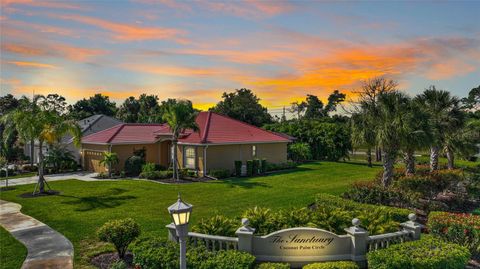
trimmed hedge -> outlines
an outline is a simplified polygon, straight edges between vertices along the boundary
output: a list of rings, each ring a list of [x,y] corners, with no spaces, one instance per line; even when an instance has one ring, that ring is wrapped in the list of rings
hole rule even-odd
[[[268,262],[266,263],[262,263],[257,266],[256,269],[289,269],[291,268],[290,264],[286,263],[272,263]]]
[[[267,162],[266,167],[266,172],[275,171],[292,169],[297,167],[297,164],[293,162],[289,161],[288,162],[282,163],[273,163]]]
[[[163,179],[172,178],[173,174],[174,173],[170,170],[167,170],[163,171],[154,171],[142,172],[139,176],[140,178],[151,179],[149,180]]]
[[[267,161],[266,159],[262,159],[261,161],[260,172],[261,174],[265,174],[266,173],[267,165]]]
[[[134,156],[129,157],[125,162],[125,171],[126,175],[131,176],[138,176],[142,171],[142,167],[145,163],[144,159],[139,156],[134,155]]]
[[[369,269],[402,269],[406,268],[413,269],[464,269],[470,258],[470,253],[467,248],[456,244],[448,243],[442,240],[429,236],[425,236],[420,240],[392,245],[387,248],[367,253],[368,265]]]
[[[237,160],[237,161],[234,162],[235,168],[235,175],[238,177],[242,176],[241,175],[241,173],[242,161]]]
[[[443,212],[431,212],[428,217],[428,221],[427,226],[431,234],[439,237],[449,242],[455,243],[467,247],[473,254],[480,254],[480,216],[469,214],[463,214]]]
[[[227,178],[231,176],[230,170],[228,169],[212,169],[209,171],[209,175],[215,178],[220,179]]]
[[[138,239],[132,250],[134,257],[133,263],[138,265],[142,268],[150,268],[175,269],[179,267],[179,244],[156,237],[151,238]],[[203,245],[196,246],[190,245],[187,248],[187,268],[192,269],[251,269],[254,267],[255,257],[247,253],[233,250],[212,252],[208,251]]]
[[[351,261],[337,261],[335,262],[326,262],[309,264],[303,267],[303,269],[359,269],[359,267],[355,262]]]
[[[254,161],[252,160],[247,160],[246,162],[247,176],[249,177],[253,175],[254,173]]]

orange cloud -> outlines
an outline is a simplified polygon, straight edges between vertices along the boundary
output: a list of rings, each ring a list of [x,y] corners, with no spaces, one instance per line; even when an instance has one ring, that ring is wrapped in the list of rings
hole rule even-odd
[[[294,9],[293,5],[285,1],[263,1],[255,0],[232,2],[208,1],[203,0],[199,2],[203,5],[202,6],[212,11],[233,14],[231,15],[242,17],[248,17],[259,18],[267,16],[273,16],[288,12]]]
[[[36,7],[49,8],[61,9],[80,10],[85,10],[89,9],[84,6],[69,2],[59,1],[46,1],[24,0],[2,0],[0,5],[3,9],[4,8],[14,5],[23,5]]]
[[[187,39],[181,37],[184,33],[184,31],[172,28],[156,27],[147,27],[113,22],[88,16],[76,15],[71,14],[69,15],[60,15],[50,14],[50,16],[66,20],[71,20],[101,28],[112,33],[113,38],[122,41],[158,40],[164,39],[167,40],[171,40],[180,43],[188,43]]]
[[[137,72],[173,76],[182,76],[186,77],[199,76],[212,76],[225,75],[231,72],[227,69],[215,68],[198,68],[190,67],[168,66],[162,66],[147,64],[129,64],[122,66],[123,68]]]
[[[44,68],[56,68],[56,66],[48,64],[39,63],[35,62],[31,62],[15,61],[8,61],[7,63],[18,66],[23,67],[27,67]]]
[[[68,59],[75,61],[83,62],[91,59],[96,56],[102,55],[107,53],[105,50],[85,48],[58,43],[54,44],[47,44],[43,45],[37,44],[36,46],[24,44],[8,43],[1,43],[1,49],[3,53],[8,52],[26,56],[47,56],[60,57]],[[42,48],[38,47],[42,45]]]

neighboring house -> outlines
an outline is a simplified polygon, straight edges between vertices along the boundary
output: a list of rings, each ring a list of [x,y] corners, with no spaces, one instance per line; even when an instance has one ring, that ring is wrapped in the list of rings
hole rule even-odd
[[[210,169],[228,169],[233,172],[235,159],[244,162],[254,158],[265,159],[272,163],[281,163],[287,161],[287,144],[292,141],[287,136],[271,132],[228,117],[211,112],[200,112],[195,120],[200,130],[196,132],[188,130],[180,136],[178,143],[178,159],[180,167],[197,170],[200,175],[206,175]],[[100,163],[102,152],[108,151],[118,153],[119,163],[114,169],[118,171],[123,170],[125,161],[128,157],[132,156],[134,151],[145,148],[146,161],[169,167],[171,163],[172,149],[170,128],[165,124],[122,124],[83,138],[82,145],[83,166],[86,170],[98,172],[102,172],[106,170]]]
[[[100,114],[94,115],[84,119],[80,120],[77,122],[80,127],[82,133],[82,137],[87,136],[100,131],[110,128],[119,124],[123,123],[123,122],[114,118]],[[68,135],[61,139],[60,144],[66,147],[72,154],[75,160],[80,163],[81,159],[80,152],[80,148],[74,146],[72,137]],[[39,150],[38,142],[36,141],[34,151],[34,162],[37,163]],[[30,157],[30,143],[26,143],[24,149],[25,155]],[[44,155],[48,154],[48,146],[43,146]]]

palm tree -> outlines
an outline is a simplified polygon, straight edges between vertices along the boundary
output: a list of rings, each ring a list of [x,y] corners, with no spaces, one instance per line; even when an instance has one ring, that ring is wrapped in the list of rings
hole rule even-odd
[[[429,116],[430,122],[432,129],[432,142],[430,148],[430,170],[433,171],[438,170],[438,164],[440,149],[445,145],[448,132],[455,132],[458,128],[462,126],[462,114],[460,111],[459,99],[450,95],[449,91],[437,90],[435,86],[431,86],[421,94],[416,97],[416,100]],[[453,152],[451,147],[447,147],[447,157],[453,169]]]
[[[103,164],[108,170],[109,178],[113,177],[112,176],[112,166],[116,164],[118,164],[119,160],[117,153],[107,152],[103,152],[103,158],[100,162],[100,164]]]
[[[368,166],[372,168],[372,149],[375,145],[375,125],[367,111],[365,109],[361,109],[361,111],[356,113],[352,114],[351,119],[351,129],[352,143],[356,146],[367,146],[367,158]]]
[[[409,97],[402,93],[397,91],[391,91],[379,95],[377,104],[376,133],[376,139],[377,146],[381,147],[383,151],[383,163],[384,171],[382,177],[382,183],[384,187],[388,187],[393,179],[394,164],[399,153],[402,140],[408,131],[407,123],[408,119],[408,113]]]
[[[42,110],[39,106],[33,105],[30,110],[18,109],[13,111],[2,117],[2,122],[15,122],[14,128],[16,129],[21,139],[27,141],[34,139],[38,141],[39,150],[38,181],[39,193],[43,193],[46,191],[44,187],[46,182],[44,176],[44,157],[43,150],[45,143],[51,144],[58,143],[65,134],[69,134],[73,137],[74,145],[79,146],[80,143],[81,131],[75,120],[69,120],[53,111]],[[37,99],[39,98],[34,98],[34,104]],[[34,192],[35,195],[36,188]]]
[[[179,180],[178,169],[177,151],[178,143],[178,138],[185,130],[190,129],[193,131],[197,131],[199,128],[195,121],[197,114],[193,108],[191,102],[187,100],[179,100],[177,103],[168,105],[163,115],[163,119],[170,127],[172,134],[173,158],[173,179]]]
[[[406,131],[402,139],[401,147],[404,154],[405,170],[405,175],[410,176],[415,173],[415,159],[414,154],[415,150],[427,148],[430,144],[431,140],[431,130],[429,122],[429,118],[428,114],[423,111],[419,106],[417,102],[410,100],[407,108],[408,110],[405,115],[407,117],[405,123]]]

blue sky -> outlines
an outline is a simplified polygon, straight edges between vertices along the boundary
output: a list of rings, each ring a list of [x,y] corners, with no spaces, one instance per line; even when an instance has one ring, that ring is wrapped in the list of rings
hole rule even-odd
[[[1,94],[31,95],[33,91],[38,94],[58,93],[64,95],[70,103],[100,91],[120,103],[129,96],[137,96],[141,93],[156,94],[161,98],[190,98],[198,108],[206,108],[217,102],[223,92],[241,88],[249,88],[255,91],[265,105],[272,108],[282,106],[304,98],[306,94],[315,94],[325,99],[331,91],[337,89],[349,94],[365,80],[374,76],[384,76],[398,81],[401,89],[413,95],[432,84],[464,97],[470,89],[480,84],[480,23],[478,19],[480,1],[431,2],[423,1],[316,2],[312,1],[172,1],[168,0],[104,1],[55,1],[1,0]]]

